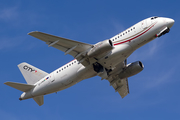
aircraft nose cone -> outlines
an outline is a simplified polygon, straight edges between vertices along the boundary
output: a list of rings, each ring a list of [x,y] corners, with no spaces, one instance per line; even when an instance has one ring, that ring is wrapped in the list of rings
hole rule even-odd
[[[167,21],[167,26],[170,28],[173,26],[175,21],[173,19],[169,18],[165,21]]]

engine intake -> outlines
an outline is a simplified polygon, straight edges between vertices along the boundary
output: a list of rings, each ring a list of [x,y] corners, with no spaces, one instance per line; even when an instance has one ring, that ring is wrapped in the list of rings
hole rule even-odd
[[[142,63],[143,62],[137,61],[132,63],[131,63],[126,66],[128,67],[125,67],[123,71],[118,75],[120,79],[127,78],[137,74],[143,70],[144,66]]]
[[[93,48],[86,54],[90,57],[96,57],[96,56],[105,52],[107,52],[113,49],[113,44],[111,40],[106,40],[101,42],[100,42],[94,45]]]

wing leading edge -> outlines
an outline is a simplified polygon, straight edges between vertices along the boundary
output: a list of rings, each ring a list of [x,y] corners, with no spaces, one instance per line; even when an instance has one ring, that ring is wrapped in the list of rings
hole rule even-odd
[[[36,31],[28,33],[28,35],[30,35],[45,42],[46,42],[46,45],[47,43],[49,47],[51,46],[60,50],[66,53],[65,54],[65,55],[68,54],[72,55],[73,57],[79,61],[80,61],[85,57],[86,51],[90,49],[94,45],[89,44],[76,41],[60,37],[56,36],[41,32]]]

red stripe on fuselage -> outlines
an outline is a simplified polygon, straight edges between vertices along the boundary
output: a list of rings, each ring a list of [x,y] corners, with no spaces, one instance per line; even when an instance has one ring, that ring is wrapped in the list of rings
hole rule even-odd
[[[113,44],[115,45],[113,46],[117,45],[128,42],[139,37],[144,34],[152,28],[156,23],[153,25],[148,29],[142,33],[136,36],[135,37],[125,41]]]

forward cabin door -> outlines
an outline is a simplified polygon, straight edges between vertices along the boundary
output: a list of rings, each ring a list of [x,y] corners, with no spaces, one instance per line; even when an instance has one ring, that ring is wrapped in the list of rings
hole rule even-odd
[[[143,20],[141,23],[142,29],[148,28],[147,27],[147,20]]]

